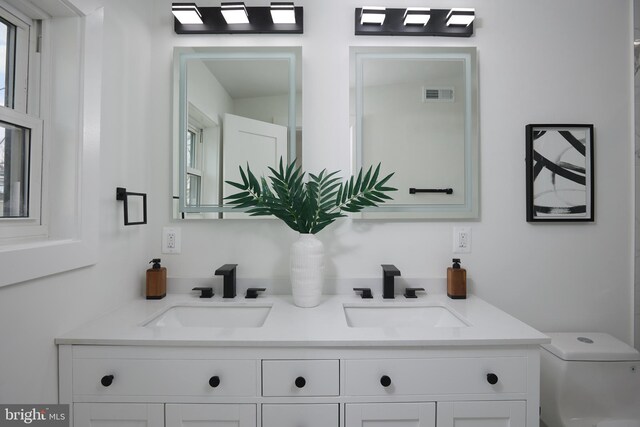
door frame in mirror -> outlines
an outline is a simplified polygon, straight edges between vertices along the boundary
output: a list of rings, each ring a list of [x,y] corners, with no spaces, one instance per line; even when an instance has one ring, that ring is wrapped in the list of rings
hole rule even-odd
[[[196,218],[217,219],[222,217],[223,212],[239,211],[223,204],[213,205],[187,206],[186,201],[186,145],[188,122],[187,69],[188,61],[215,60],[277,60],[287,61],[288,77],[288,129],[287,164],[296,158],[296,133],[297,129],[296,96],[297,88],[299,84],[298,79],[301,74],[301,47],[297,46],[289,47],[255,47],[207,47],[205,52],[202,48],[180,47],[174,47],[174,97],[173,110],[174,114],[173,151],[173,215],[175,219]]]
[[[364,65],[367,60],[420,59],[449,60],[447,59],[461,60],[464,65],[465,87],[465,112],[464,147],[465,195],[463,204],[387,204],[373,208],[367,208],[354,218],[367,219],[477,219],[479,215],[479,141],[477,55],[475,47],[373,47],[355,46],[350,48],[351,76],[354,80],[354,89],[351,95],[355,110],[355,136],[353,170],[359,170],[363,165],[363,151]]]

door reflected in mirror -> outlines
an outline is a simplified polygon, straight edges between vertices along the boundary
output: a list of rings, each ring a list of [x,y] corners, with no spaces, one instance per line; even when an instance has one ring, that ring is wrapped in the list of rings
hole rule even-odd
[[[381,162],[387,170],[395,172],[393,185],[399,189],[392,202],[364,212],[361,218],[476,218],[478,214],[478,158],[476,48],[390,48],[352,47],[351,52],[352,84],[351,93],[352,128],[355,134],[353,167],[356,171],[363,165]]]
[[[276,167],[281,157],[288,162],[301,158],[301,48],[231,48],[175,48],[174,55],[174,147],[173,175],[174,217],[188,219],[211,218],[242,218],[246,215],[224,204],[225,197],[235,191],[225,181],[240,181],[239,166],[249,164],[256,175],[267,173],[269,167]]]

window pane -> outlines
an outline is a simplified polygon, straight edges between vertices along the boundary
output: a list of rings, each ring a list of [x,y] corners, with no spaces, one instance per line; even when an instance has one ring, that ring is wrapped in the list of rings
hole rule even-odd
[[[21,217],[28,217],[29,169],[30,147],[30,133],[28,129],[0,122],[0,217],[4,218]]]
[[[190,130],[187,133],[187,167],[196,168],[196,149],[197,151],[196,142],[197,140],[196,133]]]
[[[191,174],[187,174],[186,187],[186,206],[200,206],[200,185],[201,177],[196,175]]]
[[[15,32],[17,27],[0,18],[0,106],[4,106],[13,108],[14,79],[15,49]]]

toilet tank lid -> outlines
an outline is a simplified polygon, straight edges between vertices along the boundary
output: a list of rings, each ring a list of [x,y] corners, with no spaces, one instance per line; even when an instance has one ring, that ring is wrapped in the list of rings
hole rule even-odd
[[[552,342],[541,346],[563,360],[572,361],[619,361],[640,360],[640,353],[635,349],[623,342],[608,334],[602,333],[545,333],[551,338]]]

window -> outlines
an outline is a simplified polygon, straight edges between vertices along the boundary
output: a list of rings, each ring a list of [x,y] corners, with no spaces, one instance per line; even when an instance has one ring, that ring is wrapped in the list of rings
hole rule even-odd
[[[201,191],[203,154],[203,130],[195,125],[190,124],[187,134],[186,153],[187,174],[186,179],[186,206],[199,206],[201,201],[200,198]]]
[[[10,123],[0,122],[0,215],[4,218],[23,218],[29,216],[29,182],[31,135],[31,129]]]
[[[0,89],[0,106],[13,106],[13,69],[14,71],[13,62],[15,52],[12,52],[14,44],[16,26],[3,19],[0,16],[0,52],[4,52],[4,54],[0,55],[0,81],[2,85]]]
[[[20,238],[46,234],[41,219],[42,137],[42,122],[36,115],[38,95],[29,93],[29,81],[37,76],[35,44],[36,22],[12,12],[4,4],[0,3],[0,238]]]
[[[4,205],[0,213],[0,287],[19,283],[95,264],[98,258],[99,206],[99,158],[102,93],[104,7],[101,0],[86,2],[81,0],[15,1],[0,0],[0,62],[5,72],[0,79],[0,127],[3,131],[3,206],[7,190],[11,190],[11,207],[6,217]],[[8,163],[13,172],[7,172]]]

